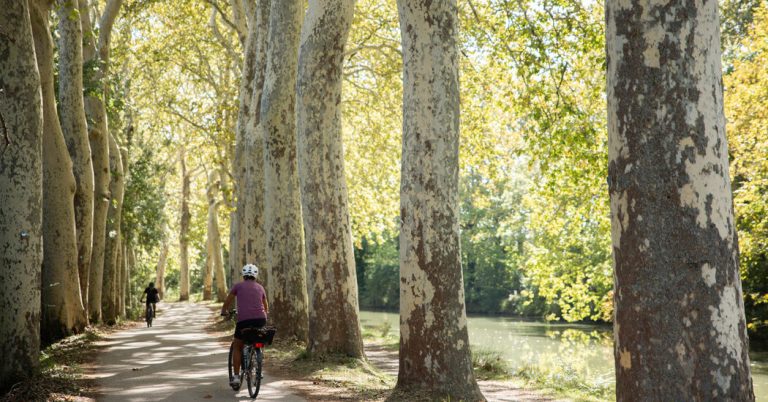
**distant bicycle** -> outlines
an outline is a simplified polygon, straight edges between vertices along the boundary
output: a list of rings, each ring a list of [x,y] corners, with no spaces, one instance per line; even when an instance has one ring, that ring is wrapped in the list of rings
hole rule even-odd
[[[153,305],[149,303],[146,304],[145,318],[147,325],[147,327],[152,327],[152,323],[154,315],[154,312]]]
[[[261,380],[263,377],[262,371],[265,347],[272,344],[273,339],[277,329],[273,327],[262,327],[260,328],[245,328],[242,332],[244,343],[241,366],[241,375],[245,378],[248,388],[250,398],[256,398],[260,390]],[[233,362],[234,344],[231,343],[228,358],[228,371],[230,383],[232,382],[234,372],[233,369]],[[233,390],[239,391],[242,383],[235,385],[230,384]]]
[[[154,282],[149,282],[148,286],[145,289],[140,298],[140,302],[146,303],[145,318],[147,323],[147,327],[151,327],[152,323],[155,313],[156,307],[156,303],[159,302],[159,290],[155,287]],[[143,300],[146,294],[146,302]]]

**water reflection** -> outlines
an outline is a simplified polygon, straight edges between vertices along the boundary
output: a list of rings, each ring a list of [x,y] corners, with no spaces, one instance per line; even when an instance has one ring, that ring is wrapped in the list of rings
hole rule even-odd
[[[535,367],[575,373],[596,385],[612,384],[614,380],[614,368],[611,326],[550,323],[503,317],[470,317],[468,325],[471,345],[475,348],[482,348],[500,353],[510,364],[513,369],[517,370],[527,367]],[[757,401],[768,402],[768,352],[751,352],[750,356],[753,379]],[[362,325],[368,327],[390,325],[390,334],[397,335],[399,330],[399,319],[396,313],[363,311],[361,315]]]

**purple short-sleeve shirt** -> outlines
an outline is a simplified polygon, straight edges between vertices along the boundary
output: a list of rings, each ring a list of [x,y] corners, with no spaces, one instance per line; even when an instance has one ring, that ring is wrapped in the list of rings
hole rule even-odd
[[[231,293],[236,296],[237,304],[237,320],[240,321],[255,319],[266,319],[267,315],[262,301],[265,297],[265,290],[258,282],[251,280],[238,283],[233,286]]]

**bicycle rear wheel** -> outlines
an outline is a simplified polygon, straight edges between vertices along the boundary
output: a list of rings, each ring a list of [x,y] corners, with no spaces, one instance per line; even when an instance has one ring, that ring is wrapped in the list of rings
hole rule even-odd
[[[260,389],[263,356],[262,355],[262,349],[254,347],[249,354],[248,359],[249,362],[247,372],[248,391],[251,398],[256,398]]]
[[[146,307],[145,314],[145,320],[146,318],[147,327],[151,327],[154,313],[152,308],[150,304]]]
[[[237,386],[231,385],[231,382],[234,374],[233,369],[233,360],[234,346],[232,343],[230,346],[228,360],[228,370],[230,385],[234,391],[239,391],[240,387],[240,385]]]

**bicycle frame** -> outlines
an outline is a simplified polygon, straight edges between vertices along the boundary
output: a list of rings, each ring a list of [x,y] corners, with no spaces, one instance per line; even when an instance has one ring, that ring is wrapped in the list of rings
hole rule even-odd
[[[263,349],[265,344],[258,342],[253,343],[245,343],[242,349],[241,364],[241,377],[247,384],[250,397],[255,399],[260,389],[262,375],[263,355]],[[232,375],[232,351],[234,343],[230,345],[229,368],[231,381]],[[239,390],[241,385],[231,387],[235,390]],[[252,371],[251,364],[255,364],[254,371]]]

